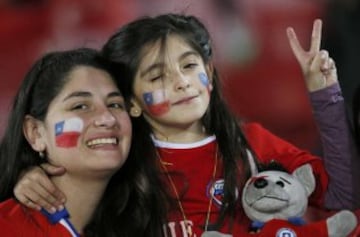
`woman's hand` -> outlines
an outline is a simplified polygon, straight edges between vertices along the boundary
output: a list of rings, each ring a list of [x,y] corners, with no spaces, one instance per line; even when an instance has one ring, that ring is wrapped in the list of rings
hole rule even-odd
[[[41,167],[36,166],[31,168],[23,173],[17,183],[14,189],[14,194],[17,200],[26,206],[30,208],[39,210],[43,208],[49,212],[53,213],[64,208],[64,204],[66,200],[65,196],[51,181],[48,176],[61,175],[65,173],[65,169],[63,167],[59,167],[48,164],[42,164]]]
[[[290,45],[293,52],[296,58],[299,63],[303,73],[308,91],[311,92],[319,90],[327,87],[333,84],[337,83],[337,73],[335,63],[333,59],[329,55],[328,51],[324,50],[320,50],[321,40],[322,21],[318,19],[314,21],[312,33],[310,50],[306,51],[302,48],[298,40],[295,32],[292,27],[287,27],[287,34]]]

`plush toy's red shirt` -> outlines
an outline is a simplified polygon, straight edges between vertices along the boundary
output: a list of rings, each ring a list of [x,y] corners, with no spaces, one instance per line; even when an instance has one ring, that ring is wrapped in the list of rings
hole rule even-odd
[[[271,236],[278,237],[307,237],[312,236],[323,237],[327,237],[328,235],[327,229],[326,220],[321,221],[307,224],[303,225],[295,225],[285,220],[274,219],[266,223],[262,229],[257,233],[256,233],[254,237],[267,237]]]

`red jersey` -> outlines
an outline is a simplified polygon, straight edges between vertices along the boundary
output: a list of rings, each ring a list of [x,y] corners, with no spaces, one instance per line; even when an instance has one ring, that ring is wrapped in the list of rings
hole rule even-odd
[[[224,183],[221,158],[217,157],[217,146],[216,137],[212,136],[198,142],[189,144],[176,144],[154,140],[161,158],[163,166],[168,170],[171,181],[167,178],[169,190],[176,197],[173,186],[175,186],[183,209],[183,213],[179,210],[170,211],[168,218],[169,222],[164,226],[169,232],[171,237],[189,237],[186,230],[187,224],[192,227],[193,237],[197,236],[200,237],[204,231],[208,214],[209,212],[209,223],[214,223],[217,219],[222,202],[223,189]],[[316,189],[311,197],[311,203],[321,205],[328,181],[328,178],[321,160],[305,151],[300,150],[289,143],[277,137],[256,123],[250,123],[243,126],[243,130],[251,147],[261,162],[267,162],[271,160],[275,160],[283,165],[289,172],[306,163],[311,164],[316,180]],[[234,221],[225,220],[223,226],[218,230],[222,233],[232,234],[234,237],[247,235],[250,221],[245,215],[242,209],[240,198]],[[212,176],[216,162],[216,172],[215,177]],[[211,230],[211,224],[209,224],[207,230]],[[211,204],[209,197],[213,197]]]
[[[14,199],[10,199],[1,203],[0,204],[0,235],[5,237],[30,237],[28,236],[37,237],[74,237],[78,235],[74,234],[67,224],[61,221],[54,224],[50,223],[47,217],[38,211],[29,209],[18,203]]]

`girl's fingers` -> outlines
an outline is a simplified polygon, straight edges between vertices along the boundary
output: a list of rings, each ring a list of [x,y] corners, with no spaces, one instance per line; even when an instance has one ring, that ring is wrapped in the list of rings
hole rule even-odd
[[[31,208],[37,209],[38,210],[42,208],[46,209],[48,212],[53,213],[58,209],[59,210],[63,208],[63,205],[59,202],[57,201],[55,197],[40,185],[41,184],[34,183],[30,185],[26,182],[17,185],[14,192],[17,199],[23,204]]]
[[[333,59],[331,58],[329,58],[328,63],[328,70],[325,72],[324,73],[327,79],[328,86],[334,84],[338,82],[337,75],[337,71],[335,63]]]
[[[304,51],[300,44],[295,32],[293,28],[289,27],[287,29],[287,36],[292,50],[296,58],[299,63],[305,77],[306,86],[310,92],[322,89],[333,84],[337,82],[337,78],[336,67],[334,61],[329,56],[328,52],[325,50],[320,51],[321,41],[322,22],[320,19],[316,19],[313,24],[310,49],[309,51]]]
[[[329,58],[329,69],[332,69],[330,70],[336,69],[335,61],[331,58]]]
[[[14,194],[17,199],[25,205],[30,207],[34,207],[31,204],[39,205],[49,211],[53,211],[55,208],[59,209],[63,208],[63,204],[65,201],[65,197],[63,193],[51,182],[49,178],[42,169],[38,167],[34,167],[23,175],[20,180],[16,185],[14,189]],[[29,200],[31,201],[30,206],[29,205]]]
[[[39,206],[41,210],[41,208],[42,208],[46,210],[50,213],[55,213],[56,211],[56,210],[55,206],[51,205],[47,200],[42,198],[36,191],[29,189],[26,193],[25,199],[26,197],[25,205],[34,204],[32,205]]]
[[[48,176],[44,175],[42,175],[36,176],[38,175],[31,177],[29,178],[31,178],[30,182],[31,188],[36,189],[41,196],[47,199],[47,202],[49,202],[57,207],[63,204],[66,200],[65,196],[51,181]]]
[[[56,199],[49,193],[46,190],[39,186],[34,186],[29,189],[29,190],[26,195],[30,201],[31,200],[36,206],[37,204],[49,212],[52,213],[56,212],[56,210],[60,210],[63,209],[63,205],[56,205]]]
[[[39,210],[43,208],[47,210],[52,213],[56,211],[56,207],[47,202],[47,200],[42,198],[42,197],[39,193],[39,187],[34,186],[34,188],[31,187],[25,182],[16,186],[14,192],[16,199],[26,206]]]
[[[303,55],[305,52],[301,46],[294,30],[292,27],[288,27],[286,31],[287,32],[287,36],[292,50],[296,58],[301,65],[303,60]]]
[[[321,67],[321,71],[325,77],[326,76],[328,79],[328,80],[336,82],[337,80],[336,72],[336,68],[334,60],[332,58],[328,58],[327,62]]]
[[[329,54],[326,50],[322,50],[316,54],[310,67],[310,72],[321,72],[325,71],[329,69]]]
[[[313,27],[311,41],[310,53],[316,53],[320,50],[321,42],[321,36],[322,26],[322,22],[320,19],[316,19],[314,22]]]
[[[326,50],[322,50],[316,54],[310,66],[310,69],[306,80],[308,89],[310,91],[315,91],[329,86],[335,84],[333,83],[337,83],[337,79],[336,68],[334,60],[330,57],[329,58],[329,54]]]
[[[30,200],[30,199],[23,195],[19,196],[17,196],[16,199],[21,203],[27,207],[33,209],[37,210],[41,210],[41,206],[37,205]]]
[[[54,190],[49,190],[48,186],[47,188],[44,187],[40,184],[37,183],[28,188],[32,191],[33,194],[37,194],[37,196],[32,196],[31,199],[36,204],[47,209],[51,209],[48,207],[51,206],[57,209],[62,209],[63,207],[63,203],[60,199],[59,201],[58,198],[55,194],[54,196]]]

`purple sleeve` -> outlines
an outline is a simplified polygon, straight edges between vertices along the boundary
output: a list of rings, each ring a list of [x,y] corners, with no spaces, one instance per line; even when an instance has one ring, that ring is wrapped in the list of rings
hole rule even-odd
[[[325,196],[325,207],[331,209],[353,209],[355,205],[355,189],[353,184],[354,180],[353,164],[353,160],[356,155],[355,150],[355,146],[350,127],[347,119],[344,101],[339,84],[335,84],[331,86],[315,92],[310,93],[310,98],[316,123],[318,127],[322,144],[324,165],[329,176],[329,180],[328,189]]]

